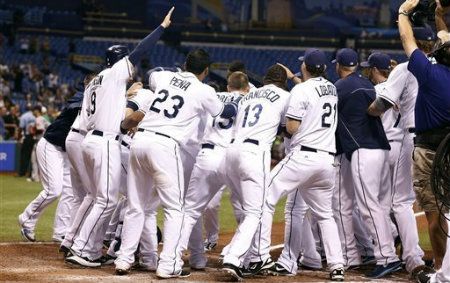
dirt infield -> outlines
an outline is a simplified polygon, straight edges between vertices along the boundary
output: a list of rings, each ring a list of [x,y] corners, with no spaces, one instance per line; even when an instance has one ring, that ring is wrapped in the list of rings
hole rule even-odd
[[[133,271],[129,276],[116,276],[112,266],[104,267],[97,269],[79,269],[73,268],[63,262],[62,255],[57,252],[59,245],[52,243],[0,243],[0,281],[69,282],[75,281],[80,282],[150,282],[158,280],[154,273],[139,271]],[[229,282],[233,280],[218,269],[218,256],[223,244],[222,244],[212,252],[208,254],[209,262],[206,271],[202,272],[192,272],[191,277],[177,280],[168,280],[168,282]],[[300,271],[298,275],[294,277],[257,277],[246,279],[249,282],[326,282],[328,279],[328,271]],[[347,272],[346,277],[346,282],[368,282],[368,279],[364,277],[364,273],[371,269],[366,270],[352,271]],[[404,272],[398,272],[387,278],[380,280],[373,280],[373,282],[408,282],[408,275]],[[282,224],[276,224],[273,230],[273,235],[274,243],[278,244],[282,242],[284,227]],[[232,234],[221,234],[220,243],[226,243],[231,239]],[[273,257],[277,259],[280,249],[273,251]]]

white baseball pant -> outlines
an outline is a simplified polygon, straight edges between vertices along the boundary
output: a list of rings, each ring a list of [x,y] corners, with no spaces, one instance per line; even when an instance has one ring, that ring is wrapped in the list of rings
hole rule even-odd
[[[203,242],[203,218],[201,215],[197,222],[191,231],[191,232],[188,244],[188,248],[190,252],[189,262],[190,266],[196,268],[201,269],[205,267],[207,263],[207,257],[205,256],[205,252]],[[184,194],[186,195],[196,160],[196,155],[197,157],[199,151],[199,147],[194,148],[187,148],[191,150],[189,151],[182,147],[181,150],[181,156],[183,164],[184,172]],[[183,246],[182,242],[181,244],[182,248]]]
[[[413,209],[413,205],[416,200],[412,180],[412,154],[414,149],[413,138],[413,134],[407,132],[400,142],[390,142],[391,150],[389,153],[389,161],[391,184],[390,190],[382,196],[382,203],[386,210],[392,210],[397,223],[399,235],[402,242],[403,251],[402,258],[406,264],[406,269],[409,273],[416,267],[425,264],[422,258],[424,254],[423,250],[420,248],[419,243],[417,224]]]
[[[219,238],[219,211],[223,194],[226,189],[226,186],[222,186],[220,190],[216,194],[207,205],[203,214],[203,223],[205,232],[206,242],[213,243],[217,243]],[[237,195],[234,193],[230,193],[230,199],[233,209],[233,210],[237,223],[241,223],[239,219],[242,217],[242,207]]]
[[[390,224],[389,209],[387,212],[381,204],[379,197],[383,194],[382,190],[390,187],[390,180],[388,174],[388,157],[389,151],[377,149],[365,149],[361,148],[353,152],[350,163],[351,171],[351,176],[342,177],[353,179],[354,185],[356,202],[358,206],[362,219],[374,241],[374,255],[378,264],[383,265],[399,260],[395,252],[394,242],[392,236]],[[346,201],[352,202],[353,198]]]
[[[290,272],[296,275],[298,268],[298,264],[297,260],[301,255],[300,262],[305,265],[316,268],[322,268],[321,257],[318,251],[317,253],[315,240],[312,234],[310,222],[308,215],[309,208],[306,204],[302,197],[299,189],[298,189],[288,194],[285,207],[285,221],[284,246],[281,254],[277,261],[280,264]],[[300,222],[303,225],[299,225]]]
[[[198,242],[198,236],[202,237],[201,216],[209,202],[219,194],[219,203],[220,199],[219,192],[226,181],[221,171],[226,152],[226,148],[218,146],[214,146],[214,148],[203,148],[197,156],[196,161],[191,176],[185,198],[185,211],[184,215],[181,241],[182,247],[181,252],[189,246],[192,254],[192,249],[190,248],[193,235],[196,237],[195,241]],[[199,262],[194,262],[194,266],[198,266]],[[177,256],[181,257],[181,253]]]
[[[96,189],[94,205],[88,215],[85,219],[78,234],[75,238],[71,250],[79,256],[94,260],[100,258],[102,254],[103,241],[109,221],[118,201],[119,195],[121,163],[121,146],[116,134],[104,132],[102,136],[97,135],[93,131],[88,133],[82,143],[82,149],[83,157],[90,180]]]
[[[301,151],[300,148],[295,148],[272,170],[267,199],[265,203],[259,236],[255,237],[254,246],[253,251],[259,251],[259,260],[264,260],[270,257],[271,229],[275,207],[280,198],[287,194],[292,192],[298,188],[306,204],[317,219],[321,234],[328,265],[331,270],[338,268],[343,267],[344,262],[341,249],[337,226],[333,217],[332,204],[335,171],[334,164],[334,157],[326,152],[317,152]],[[294,271],[296,266],[292,264],[286,267]],[[299,218],[297,225],[302,226],[303,218]],[[251,261],[256,261],[255,258]]]
[[[271,159],[270,152],[270,148],[263,146],[259,146],[249,142],[235,142],[228,147],[224,164],[226,174],[232,183],[231,188],[240,196],[242,203],[243,216],[242,221],[238,226],[237,230],[231,241],[227,252],[224,256],[223,262],[239,266],[243,264],[246,255],[252,245],[252,241],[259,226],[261,221],[262,211],[266,196],[270,171],[270,163]]]
[[[38,163],[43,189],[35,199],[31,201],[20,216],[19,214],[19,223],[25,228],[34,231],[37,221],[44,210],[60,196],[64,186],[70,186],[70,181],[66,178],[69,177],[68,166],[65,166],[66,154],[61,148],[50,143],[45,138],[41,138],[36,147],[36,151]],[[63,221],[55,221],[54,230],[54,236],[62,237],[62,235],[56,233],[61,233],[66,229],[64,225],[70,224]]]
[[[70,248],[73,244],[73,239],[78,234],[82,224],[90,211],[93,205],[95,198],[95,188],[91,183],[86,170],[86,166],[83,159],[81,145],[85,136],[78,132],[71,130],[66,139],[66,150],[70,166],[70,173],[73,195],[74,193],[74,200],[77,204],[78,208],[76,211],[72,221],[72,224],[68,230],[61,245]]]
[[[146,223],[148,216],[144,211],[156,211],[160,201],[164,209],[163,247],[158,266],[158,274],[176,274],[182,269],[182,259],[175,256],[180,248],[179,243],[183,217],[184,179],[183,165],[180,154],[180,148],[177,142],[170,138],[150,131],[137,132],[131,145],[128,175],[128,199],[122,232],[122,244],[116,262],[124,262],[131,265],[134,261],[134,255],[140,240],[144,225],[151,225]],[[153,228],[156,236],[156,222]]]
[[[374,256],[373,247],[373,242],[372,238],[369,234],[364,224],[363,223],[359,209],[357,205],[355,205],[353,212],[352,219],[353,217],[354,237],[355,235],[356,244],[359,250],[359,254],[364,257]],[[393,226],[393,224],[391,221],[390,224],[392,223]]]

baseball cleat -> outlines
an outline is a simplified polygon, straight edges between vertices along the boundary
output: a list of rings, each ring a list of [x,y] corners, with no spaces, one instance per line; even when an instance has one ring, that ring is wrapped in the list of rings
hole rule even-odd
[[[157,265],[155,264],[149,264],[141,262],[135,267],[139,270],[151,272],[156,272],[157,268]]]
[[[163,279],[178,278],[185,278],[190,276],[190,272],[182,269],[178,272],[170,274],[166,274],[162,273],[157,270],[156,272],[156,276],[159,278]]]
[[[296,274],[290,272],[280,264],[279,263],[275,263],[272,267],[267,270],[267,272],[269,275],[278,276],[295,276]]]
[[[205,242],[204,245],[204,250],[206,251],[210,251],[214,250],[217,246],[217,243],[211,242]]]
[[[336,268],[330,272],[330,280],[333,281],[344,281],[344,268]]]
[[[81,257],[77,255],[70,255],[72,256],[68,256],[65,260],[65,262],[71,264],[83,267],[96,268],[101,267],[101,262],[98,258],[98,260],[91,260],[86,257]]]
[[[365,265],[376,264],[376,258],[373,256],[364,256],[360,259],[362,260],[362,264],[360,265]]]
[[[59,249],[59,252],[62,253],[63,253],[64,258],[65,258],[72,255],[70,251],[70,248],[67,247],[63,245],[61,245]]]
[[[239,281],[243,281],[244,279],[244,277],[240,268],[232,264],[226,263],[224,263],[222,268],[223,269],[221,270],[230,275],[234,278]]]
[[[34,242],[36,241],[35,237],[35,233],[32,231],[26,228],[21,228],[21,234],[24,240],[25,238],[25,240],[30,242]]]
[[[103,256],[98,260],[100,261],[102,265],[112,265],[116,259],[117,257],[112,256],[108,254],[107,254]]]
[[[249,267],[246,269],[245,274],[247,276],[260,275],[264,275],[268,272],[266,271],[275,265],[271,258],[265,259],[267,260],[256,262],[250,262]]]
[[[126,275],[130,272],[131,266],[131,265],[122,261],[118,261],[116,262],[115,263],[115,274],[118,275]]]
[[[385,276],[389,274],[393,273],[402,269],[402,265],[401,261],[396,261],[390,263],[386,265],[376,265],[375,269],[373,271],[366,275],[366,277],[377,279]]]

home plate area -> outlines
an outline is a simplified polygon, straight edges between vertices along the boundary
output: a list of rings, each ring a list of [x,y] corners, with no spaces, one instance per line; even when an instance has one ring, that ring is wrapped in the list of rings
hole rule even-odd
[[[0,281],[29,281],[52,282],[72,282],[72,281],[83,282],[149,282],[158,280],[154,272],[146,272],[137,270],[133,270],[129,275],[123,276],[114,275],[114,266],[109,266],[96,269],[82,269],[74,268],[64,263],[62,254],[58,253],[58,245],[53,243],[0,243]],[[209,262],[205,271],[193,271],[190,277],[181,279],[171,280],[163,280],[169,282],[231,282],[235,280],[220,270],[219,257],[219,253],[223,246],[219,245],[216,249],[208,253]],[[328,271],[307,271],[301,270],[297,276],[291,277],[257,276],[244,280],[250,282],[328,282]],[[345,281],[348,282],[409,282],[407,273],[403,271],[395,273],[387,278],[375,280],[370,280],[363,275],[373,267],[369,266],[367,268],[353,271],[347,271]],[[276,259],[281,251],[280,247],[272,251],[273,258]],[[188,268],[187,256],[186,259],[186,267]]]

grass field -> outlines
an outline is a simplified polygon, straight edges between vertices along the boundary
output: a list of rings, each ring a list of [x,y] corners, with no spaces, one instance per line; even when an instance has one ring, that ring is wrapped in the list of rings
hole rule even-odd
[[[35,198],[42,188],[40,183],[32,182],[27,182],[25,178],[21,178],[5,175],[0,175],[0,242],[15,241],[21,241],[21,237],[17,221],[18,216],[33,198]],[[44,212],[38,223],[36,231],[36,238],[40,241],[51,241],[54,213],[56,206],[56,201]],[[231,204],[228,197],[222,198],[222,208],[220,212],[221,232],[230,232],[234,231],[236,224],[232,210]],[[431,246],[429,240],[427,232],[423,224],[422,224],[419,230],[420,244],[424,250],[431,250]],[[284,200],[278,204],[274,220],[277,222],[283,221],[284,204]],[[162,218],[162,213],[158,213],[158,221],[161,226]]]
[[[36,197],[42,188],[40,183],[32,182],[27,182],[25,178],[21,178],[5,175],[0,175],[0,242],[13,241],[18,241],[22,240],[17,220],[18,215],[23,211],[30,201]],[[56,202],[48,207],[39,220],[36,231],[36,238],[40,241],[51,241],[54,214],[56,207]],[[236,228],[236,224],[232,210],[231,204],[227,196],[222,199],[222,207],[220,215],[221,232],[231,232]],[[279,203],[276,211],[275,220],[278,222],[284,220],[283,212],[284,200]],[[162,220],[162,213],[158,213],[158,221],[161,226]],[[225,195],[228,196],[228,191]]]

